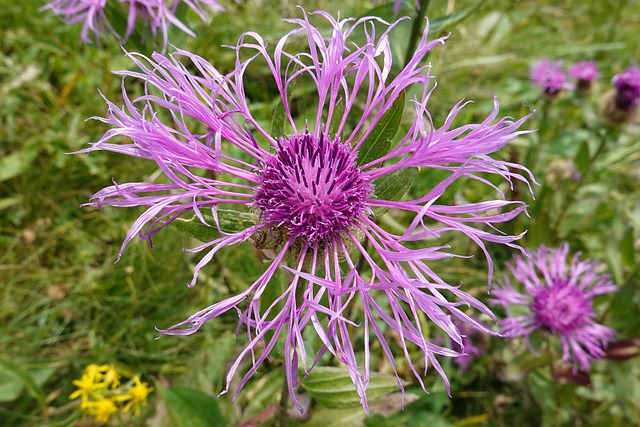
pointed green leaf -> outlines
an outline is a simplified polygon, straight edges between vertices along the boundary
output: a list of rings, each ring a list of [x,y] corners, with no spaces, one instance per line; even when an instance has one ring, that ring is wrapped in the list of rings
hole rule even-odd
[[[633,228],[629,227],[624,234],[621,240],[620,245],[620,252],[621,258],[624,264],[629,268],[634,268],[636,265],[635,260],[635,256],[634,237]]]
[[[298,422],[293,425],[296,427],[345,427],[364,426],[364,423],[367,418],[367,414],[362,409],[358,407],[342,409],[328,408],[319,407],[312,410],[310,419],[303,422]]]
[[[408,168],[403,168],[378,178],[373,181],[375,197],[381,200],[398,201],[406,193],[417,176],[420,169],[417,167],[410,167]],[[381,208],[374,208],[375,215],[380,216],[387,212],[387,209]]]
[[[37,157],[43,145],[40,141],[32,141],[24,145],[22,149],[0,157],[0,181],[4,181],[19,175],[28,170],[28,169]]]
[[[605,253],[608,265],[614,279],[615,283],[619,284],[623,282],[623,269],[621,257],[617,247],[614,239],[609,239],[605,247]]]
[[[24,386],[22,382],[12,374],[8,373],[3,369],[0,369],[0,403],[12,402],[18,399],[24,390]]]
[[[28,393],[38,401],[42,408],[46,406],[44,393],[32,375],[25,369],[17,364],[7,360],[0,359],[0,401],[7,402],[15,400],[19,396],[23,389],[26,389]]]
[[[589,166],[590,160],[589,145],[585,140],[581,145],[574,159],[574,162],[579,172],[585,172]]]
[[[360,147],[358,154],[357,164],[360,166],[382,157],[388,153],[391,147],[391,143],[400,125],[405,105],[405,92],[403,91],[383,115]]]
[[[217,230],[214,226],[208,226],[204,224],[195,216],[188,219],[182,218],[178,218],[170,223],[170,226],[186,236],[197,239],[203,242],[209,242],[220,236]]]
[[[167,410],[173,426],[178,427],[225,427],[227,424],[219,408],[216,400],[211,396],[200,391],[181,387],[164,387],[156,382],[156,387],[167,408]]]
[[[434,19],[429,21],[429,32],[430,36],[436,36],[440,33],[444,31],[445,29],[449,31],[453,26],[461,22],[468,17],[484,2],[478,1],[476,4],[463,9],[457,12]]]
[[[209,225],[203,224],[197,216],[189,218],[178,218],[171,222],[170,226],[185,235],[199,240],[203,242],[208,242],[220,236],[220,234],[215,226],[215,222],[212,216],[207,214],[202,215]],[[223,231],[232,233],[240,231],[250,227],[255,224],[253,215],[245,212],[220,209],[217,211],[220,227]]]
[[[364,17],[375,16],[381,18],[386,21],[392,22],[400,16],[411,16],[414,12],[414,5],[412,1],[401,0],[399,11],[397,15],[395,13],[395,2],[387,2],[368,10],[358,17],[360,18]]]
[[[323,406],[329,408],[344,408],[357,407],[361,405],[361,400],[357,393],[354,385],[347,369],[332,367],[315,367],[308,378],[302,382],[302,386],[310,396]],[[398,386],[397,380],[394,376],[372,373],[367,391],[367,397],[370,402],[397,390]]]
[[[275,138],[282,136],[284,136],[284,130],[286,118],[286,113],[283,102],[280,100],[278,100],[273,115],[271,124],[270,135]]]

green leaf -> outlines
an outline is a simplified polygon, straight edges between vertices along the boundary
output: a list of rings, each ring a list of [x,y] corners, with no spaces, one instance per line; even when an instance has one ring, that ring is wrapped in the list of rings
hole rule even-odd
[[[374,194],[378,199],[383,200],[396,201],[400,200],[410,187],[417,176],[420,169],[417,167],[410,167],[397,170],[387,175],[381,176],[373,181],[374,189]],[[374,208],[373,210],[375,215],[380,216],[387,212],[388,209],[382,208]]]
[[[397,18],[394,10],[395,6],[394,2],[387,2],[368,10],[358,17],[360,18],[374,16],[381,18],[386,21],[391,22],[395,21]],[[411,16],[414,12],[414,8],[412,0],[409,1],[403,0],[400,3],[400,7],[397,16]]]
[[[0,182],[4,181],[19,175],[28,169],[31,164],[36,158],[40,150],[43,145],[41,141],[33,141],[24,145],[22,149],[3,156],[0,159]]]
[[[0,369],[0,402],[2,403],[11,402],[17,400],[21,394],[24,389],[23,383],[11,373],[7,373],[4,369]]]
[[[590,160],[589,145],[585,140],[581,145],[579,150],[574,159],[575,164],[577,169],[582,173],[586,171],[589,166]]]
[[[623,269],[621,257],[617,247],[614,239],[609,239],[607,245],[606,243],[605,252],[607,263],[612,274],[614,279],[615,283],[620,284],[623,282]]]
[[[332,367],[315,367],[308,378],[302,382],[302,386],[313,399],[326,408],[349,408],[361,406],[361,400],[357,393],[347,369]],[[398,389],[397,379],[393,376],[372,373],[367,391],[367,398],[371,402]]]
[[[391,147],[391,143],[400,125],[405,105],[405,92],[403,91],[383,115],[360,147],[358,154],[357,164],[360,166],[380,158],[387,154]]]
[[[18,196],[19,197],[9,197],[0,199],[0,211],[11,207],[20,204],[22,201],[22,197]]]
[[[275,138],[282,136],[284,136],[284,130],[286,118],[286,113],[283,102],[280,100],[278,100],[273,115],[271,124],[270,135]]]
[[[452,27],[461,22],[468,17],[484,2],[479,0],[476,4],[461,10],[457,12],[434,19],[429,21],[429,34],[435,36],[445,30],[450,30]]]
[[[345,409],[325,408],[319,407],[312,410],[311,417],[308,421],[294,423],[294,427],[345,427],[364,426],[364,422],[367,417],[366,413],[360,408],[349,408]]]
[[[14,363],[7,360],[0,359],[0,402],[7,402],[13,401],[19,397],[23,389],[26,389],[29,394],[37,400],[42,408],[46,406],[44,393],[41,388],[36,382],[31,374],[24,368]]]
[[[196,390],[180,387],[165,387],[157,383],[156,387],[167,408],[173,426],[178,427],[223,427],[227,425],[215,399],[209,395]]]
[[[634,228],[628,227],[625,232],[621,240],[619,249],[622,261],[629,268],[633,268],[636,266],[635,259],[634,236],[633,229]]]
[[[183,218],[178,218],[170,223],[170,226],[185,235],[199,240],[203,242],[208,242],[220,236],[212,216],[207,214],[202,215],[209,225],[203,224],[197,216],[192,217],[187,219]],[[220,227],[223,231],[232,233],[240,231],[255,225],[253,214],[231,210],[217,209],[218,219]]]

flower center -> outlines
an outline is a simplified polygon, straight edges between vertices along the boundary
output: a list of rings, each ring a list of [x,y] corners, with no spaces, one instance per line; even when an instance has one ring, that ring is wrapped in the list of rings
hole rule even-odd
[[[592,306],[591,300],[584,296],[584,292],[572,285],[569,285],[565,282],[558,282],[551,286],[540,289],[538,293],[534,296],[531,308],[536,324],[552,333],[556,333],[564,335],[569,334],[581,328],[589,323],[594,314]]]
[[[259,208],[262,220],[271,227],[285,227],[290,237],[304,239],[311,244],[321,241],[344,231],[353,226],[357,221],[370,213],[366,201],[373,191],[373,187],[362,174],[355,161],[355,152],[337,138],[332,140],[323,133],[317,138],[307,132],[278,139],[275,154],[268,157],[260,174],[259,186],[255,194],[254,205]]]

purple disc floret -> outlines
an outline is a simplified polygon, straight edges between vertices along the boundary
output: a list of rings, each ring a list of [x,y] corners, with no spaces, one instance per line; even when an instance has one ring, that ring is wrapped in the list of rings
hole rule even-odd
[[[220,250],[247,242],[274,252],[259,278],[236,295],[222,295],[212,305],[160,333],[168,335],[191,335],[208,321],[229,312],[238,314],[238,330],[246,333],[246,345],[228,371],[226,392],[234,375],[249,363],[238,384],[238,393],[275,348],[284,360],[289,393],[297,406],[294,390],[326,353],[346,366],[366,411],[372,339],[376,340],[395,372],[398,356],[407,358],[406,364],[422,387],[427,368],[432,366],[449,386],[438,357],[459,357],[462,350],[435,344],[423,329],[425,320],[446,333],[454,344],[463,345],[459,323],[489,335],[492,331],[460,309],[470,308],[495,320],[489,308],[456,285],[445,282],[432,268],[439,259],[456,257],[447,246],[433,244],[435,238],[458,232],[477,244],[487,258],[490,279],[494,265],[485,244],[496,243],[519,249],[515,241],[521,237],[494,233],[496,226],[525,212],[525,203],[505,200],[503,190],[517,180],[528,184],[533,178],[523,166],[491,158],[492,154],[526,131],[520,128],[529,116],[515,120],[500,116],[497,99],[490,114],[480,122],[453,126],[467,102],[458,102],[438,127],[426,107],[433,88],[430,66],[422,62],[432,49],[444,43],[445,37],[427,41],[427,28],[405,67],[394,67],[389,36],[400,20],[389,24],[378,17],[337,20],[325,12],[303,13],[300,19],[287,19],[295,28],[269,48],[256,32],[246,32],[237,43],[235,68],[224,74],[201,57],[181,49],[170,55],[128,53],[139,70],[119,72],[127,79],[141,80],[147,92],[132,99],[122,82],[123,107],[107,100],[108,114],[100,119],[112,128],[83,152],[105,150],[155,162],[164,175],[163,182],[117,183],[94,194],[90,206],[146,207],[125,237],[121,251],[137,235],[147,240],[179,217],[193,218],[218,230],[220,236],[188,251],[201,253],[190,286],[195,285],[199,273]],[[246,71],[257,63],[265,66],[285,114],[284,135],[272,135],[255,116],[245,91]],[[388,149],[371,158],[359,152],[378,125],[389,125],[388,113],[411,87],[415,95],[407,105],[402,124]],[[442,178],[398,201],[375,189],[396,182],[401,173],[419,168],[436,170]],[[449,205],[440,198],[459,179],[475,180],[496,193],[496,200]],[[283,293],[267,306],[259,301],[278,269],[288,270],[290,278]],[[254,218],[254,223],[238,230],[227,230],[220,218],[222,210],[243,211]],[[401,211],[411,220],[405,229],[388,229],[373,213],[392,209]],[[293,85],[312,87],[312,93],[304,93],[304,104],[315,106],[299,117],[291,104]],[[306,346],[302,334],[315,334],[322,346],[315,354]],[[357,324],[346,316],[354,306],[362,311]],[[327,34],[311,23],[313,19],[332,29]],[[498,185],[491,175],[502,177],[507,186]],[[365,336],[357,347],[354,332]]]
[[[259,210],[264,224],[275,227],[284,227],[292,238],[300,238],[308,244],[317,244],[331,236],[348,230],[372,213],[366,202],[371,196],[374,187],[369,183],[356,164],[355,153],[351,148],[337,139],[332,140],[322,132],[318,137],[306,133],[280,138],[277,142],[275,155],[269,156],[262,170],[255,196],[255,205]]]
[[[515,279],[525,289],[522,293],[515,289],[507,276],[493,291],[493,303],[502,305],[509,315],[502,322],[502,331],[508,338],[527,337],[535,331],[540,330],[559,337],[563,354],[563,360],[573,362],[575,367],[579,367],[584,370],[589,370],[591,361],[602,358],[607,344],[614,336],[614,330],[597,323],[593,303],[594,296],[614,292],[616,288],[608,275],[597,273],[598,263],[587,260],[580,260],[577,254],[572,260],[568,259],[569,247],[567,243],[556,249],[551,249],[541,245],[537,250],[528,251],[528,257],[515,256],[515,264],[506,264]]]

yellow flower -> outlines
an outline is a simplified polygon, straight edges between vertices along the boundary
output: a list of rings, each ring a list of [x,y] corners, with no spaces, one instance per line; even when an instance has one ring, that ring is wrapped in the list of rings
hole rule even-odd
[[[85,367],[85,373],[92,376],[98,375],[100,371],[100,366],[96,364],[92,363],[93,364],[90,364]]]
[[[78,389],[69,396],[70,401],[71,400],[81,397],[82,401],[81,407],[84,408],[87,403],[90,396],[95,396],[98,390],[106,387],[105,384],[95,382],[95,372],[90,372],[86,371],[79,380],[75,380],[72,382]]]
[[[116,369],[113,365],[103,365],[99,368],[102,374],[102,383],[106,386],[110,386],[111,389],[114,389],[118,387],[120,383],[120,376]]]
[[[102,421],[107,422],[110,415],[118,411],[118,409],[114,402],[110,399],[105,398],[101,398],[101,399],[87,403],[84,409],[84,412],[90,415],[93,415],[96,421]]]
[[[131,400],[127,403],[123,409],[123,412],[128,412],[133,406],[135,415],[139,414],[141,406],[146,404],[147,398],[149,394],[153,391],[153,388],[148,386],[146,382],[142,383],[138,374],[132,378],[135,384],[131,389],[128,394],[128,396]]]

